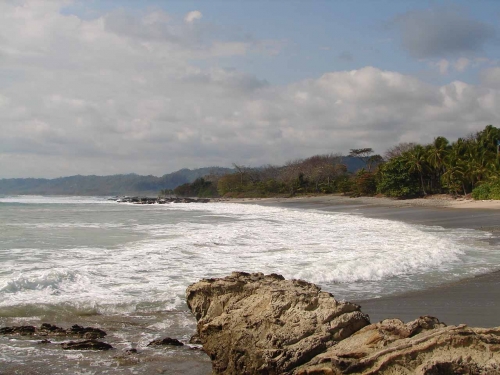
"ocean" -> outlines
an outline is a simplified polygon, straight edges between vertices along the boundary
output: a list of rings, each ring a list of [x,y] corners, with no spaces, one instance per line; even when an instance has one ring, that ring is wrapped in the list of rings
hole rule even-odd
[[[277,273],[287,278],[298,278],[317,284],[340,300],[364,300],[435,286],[495,270],[500,262],[500,248],[492,233],[470,229],[418,225],[382,219],[368,218],[356,213],[310,210],[232,203],[175,203],[163,205],[137,205],[120,203],[101,197],[0,196],[0,326],[54,324],[67,328],[74,324],[103,328],[109,335],[103,340],[113,345],[114,350],[107,352],[63,351],[56,340],[51,344],[39,344],[40,338],[0,336],[0,374],[138,374],[149,373],[182,374],[210,374],[210,361],[195,344],[178,348],[154,349],[146,345],[155,338],[174,337],[187,344],[197,325],[185,304],[185,288],[202,278],[227,276],[233,271]],[[138,353],[127,354],[126,349],[137,349]]]

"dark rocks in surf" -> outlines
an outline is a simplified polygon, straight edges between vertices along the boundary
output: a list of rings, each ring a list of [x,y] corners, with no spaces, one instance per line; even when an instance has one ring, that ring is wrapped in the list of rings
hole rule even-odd
[[[0,328],[0,334],[7,335],[32,336],[57,337],[73,337],[89,339],[96,339],[106,337],[106,332],[100,329],[91,327],[83,327],[75,324],[71,328],[65,329],[48,323],[44,323],[38,328],[31,326],[17,326]]]
[[[102,338],[106,336],[106,332],[100,329],[91,327],[83,327],[75,324],[71,328],[67,330],[67,334],[69,335],[76,336],[89,339],[93,339]]]
[[[62,349],[67,350],[96,350],[100,351],[113,349],[112,345],[96,340],[86,340],[84,341],[80,341],[76,342],[72,341],[65,343],[61,344]]]
[[[167,337],[163,339],[157,339],[150,342],[147,346],[184,346],[184,344],[178,340],[173,338]]]
[[[30,336],[35,335],[37,329],[33,326],[14,326],[12,327],[6,327],[0,328],[0,334],[7,335],[13,335]]]
[[[141,204],[145,205],[150,204],[157,204],[178,203],[207,203],[211,200],[207,198],[177,198],[179,197],[171,198],[161,198],[139,197],[121,197],[116,200],[116,202],[121,203],[126,203]]]

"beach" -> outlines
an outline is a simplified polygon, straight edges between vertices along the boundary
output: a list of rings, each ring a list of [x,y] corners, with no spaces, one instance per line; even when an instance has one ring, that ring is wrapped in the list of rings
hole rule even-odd
[[[255,199],[238,200],[237,202],[312,210],[358,213],[366,217],[393,220],[414,224],[452,228],[474,229],[494,233],[490,240],[492,245],[500,244],[500,201],[489,201],[455,200],[445,196],[425,199],[394,200],[386,198],[377,198],[367,197],[353,198],[341,196],[312,196],[310,197]],[[434,316],[449,325],[466,324],[470,326],[491,327],[500,326],[500,272],[492,272],[485,274],[438,286],[428,289],[374,299],[353,301],[361,305],[362,311],[368,314],[373,323],[388,318],[398,318],[406,322],[424,315]]]

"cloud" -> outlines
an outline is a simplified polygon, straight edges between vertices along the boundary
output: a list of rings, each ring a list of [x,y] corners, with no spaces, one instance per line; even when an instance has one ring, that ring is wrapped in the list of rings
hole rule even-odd
[[[496,67],[487,68],[480,73],[481,82],[483,86],[489,87],[491,88],[500,89],[500,66],[496,66]]]
[[[216,33],[203,40],[192,34],[200,22],[187,26],[182,18],[156,11],[137,14],[114,12],[86,20],[73,15],[63,15],[57,7],[44,8],[35,2],[22,7],[0,3],[0,69],[8,74],[0,76],[0,145],[1,177],[45,176],[50,177],[78,174],[142,173],[159,175],[185,167],[230,166],[232,162],[256,166],[268,163],[283,163],[291,159],[327,152],[346,152],[351,148],[372,147],[380,153],[399,141],[429,142],[440,134],[452,139],[500,121],[500,87],[493,84],[500,75],[496,69],[483,71],[484,85],[472,85],[457,81],[444,85],[431,85],[409,75],[370,67],[349,71],[333,71],[318,77],[280,86],[272,85],[264,79],[236,69],[222,68],[213,62],[215,56],[238,56],[256,53],[253,45],[270,41],[251,41],[250,45],[240,40],[218,39]]]
[[[494,27],[471,18],[454,9],[438,8],[440,9],[417,11],[411,11],[399,17],[395,20],[395,24],[398,28],[401,34],[401,41],[403,48],[407,50],[412,56],[421,59],[456,57],[471,54],[482,50],[485,44],[496,37]]]
[[[192,23],[196,20],[198,20],[202,18],[202,13],[199,11],[197,10],[187,13],[184,19],[186,23]]]

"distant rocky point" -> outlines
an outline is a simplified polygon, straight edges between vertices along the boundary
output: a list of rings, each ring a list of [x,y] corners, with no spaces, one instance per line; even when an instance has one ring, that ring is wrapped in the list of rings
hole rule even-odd
[[[357,374],[419,374],[423,375],[446,374],[500,374],[500,327],[490,329],[470,328],[465,325],[447,326],[436,318],[425,316],[405,324],[400,319],[388,319],[370,325],[369,317],[360,310],[360,306],[347,302],[339,302],[330,294],[322,291],[316,285],[299,280],[286,280],[280,275],[269,275],[235,272],[229,277],[217,279],[203,279],[187,288],[187,303],[197,320],[197,334],[204,350],[211,357],[214,374],[241,375],[249,374],[322,375]]]
[[[121,197],[119,198],[112,198],[109,200],[116,200],[116,202],[121,203],[144,204],[156,204],[179,203],[207,203],[212,200],[208,198],[188,198],[184,197],[180,198],[179,197],[161,198],[139,197]]]

